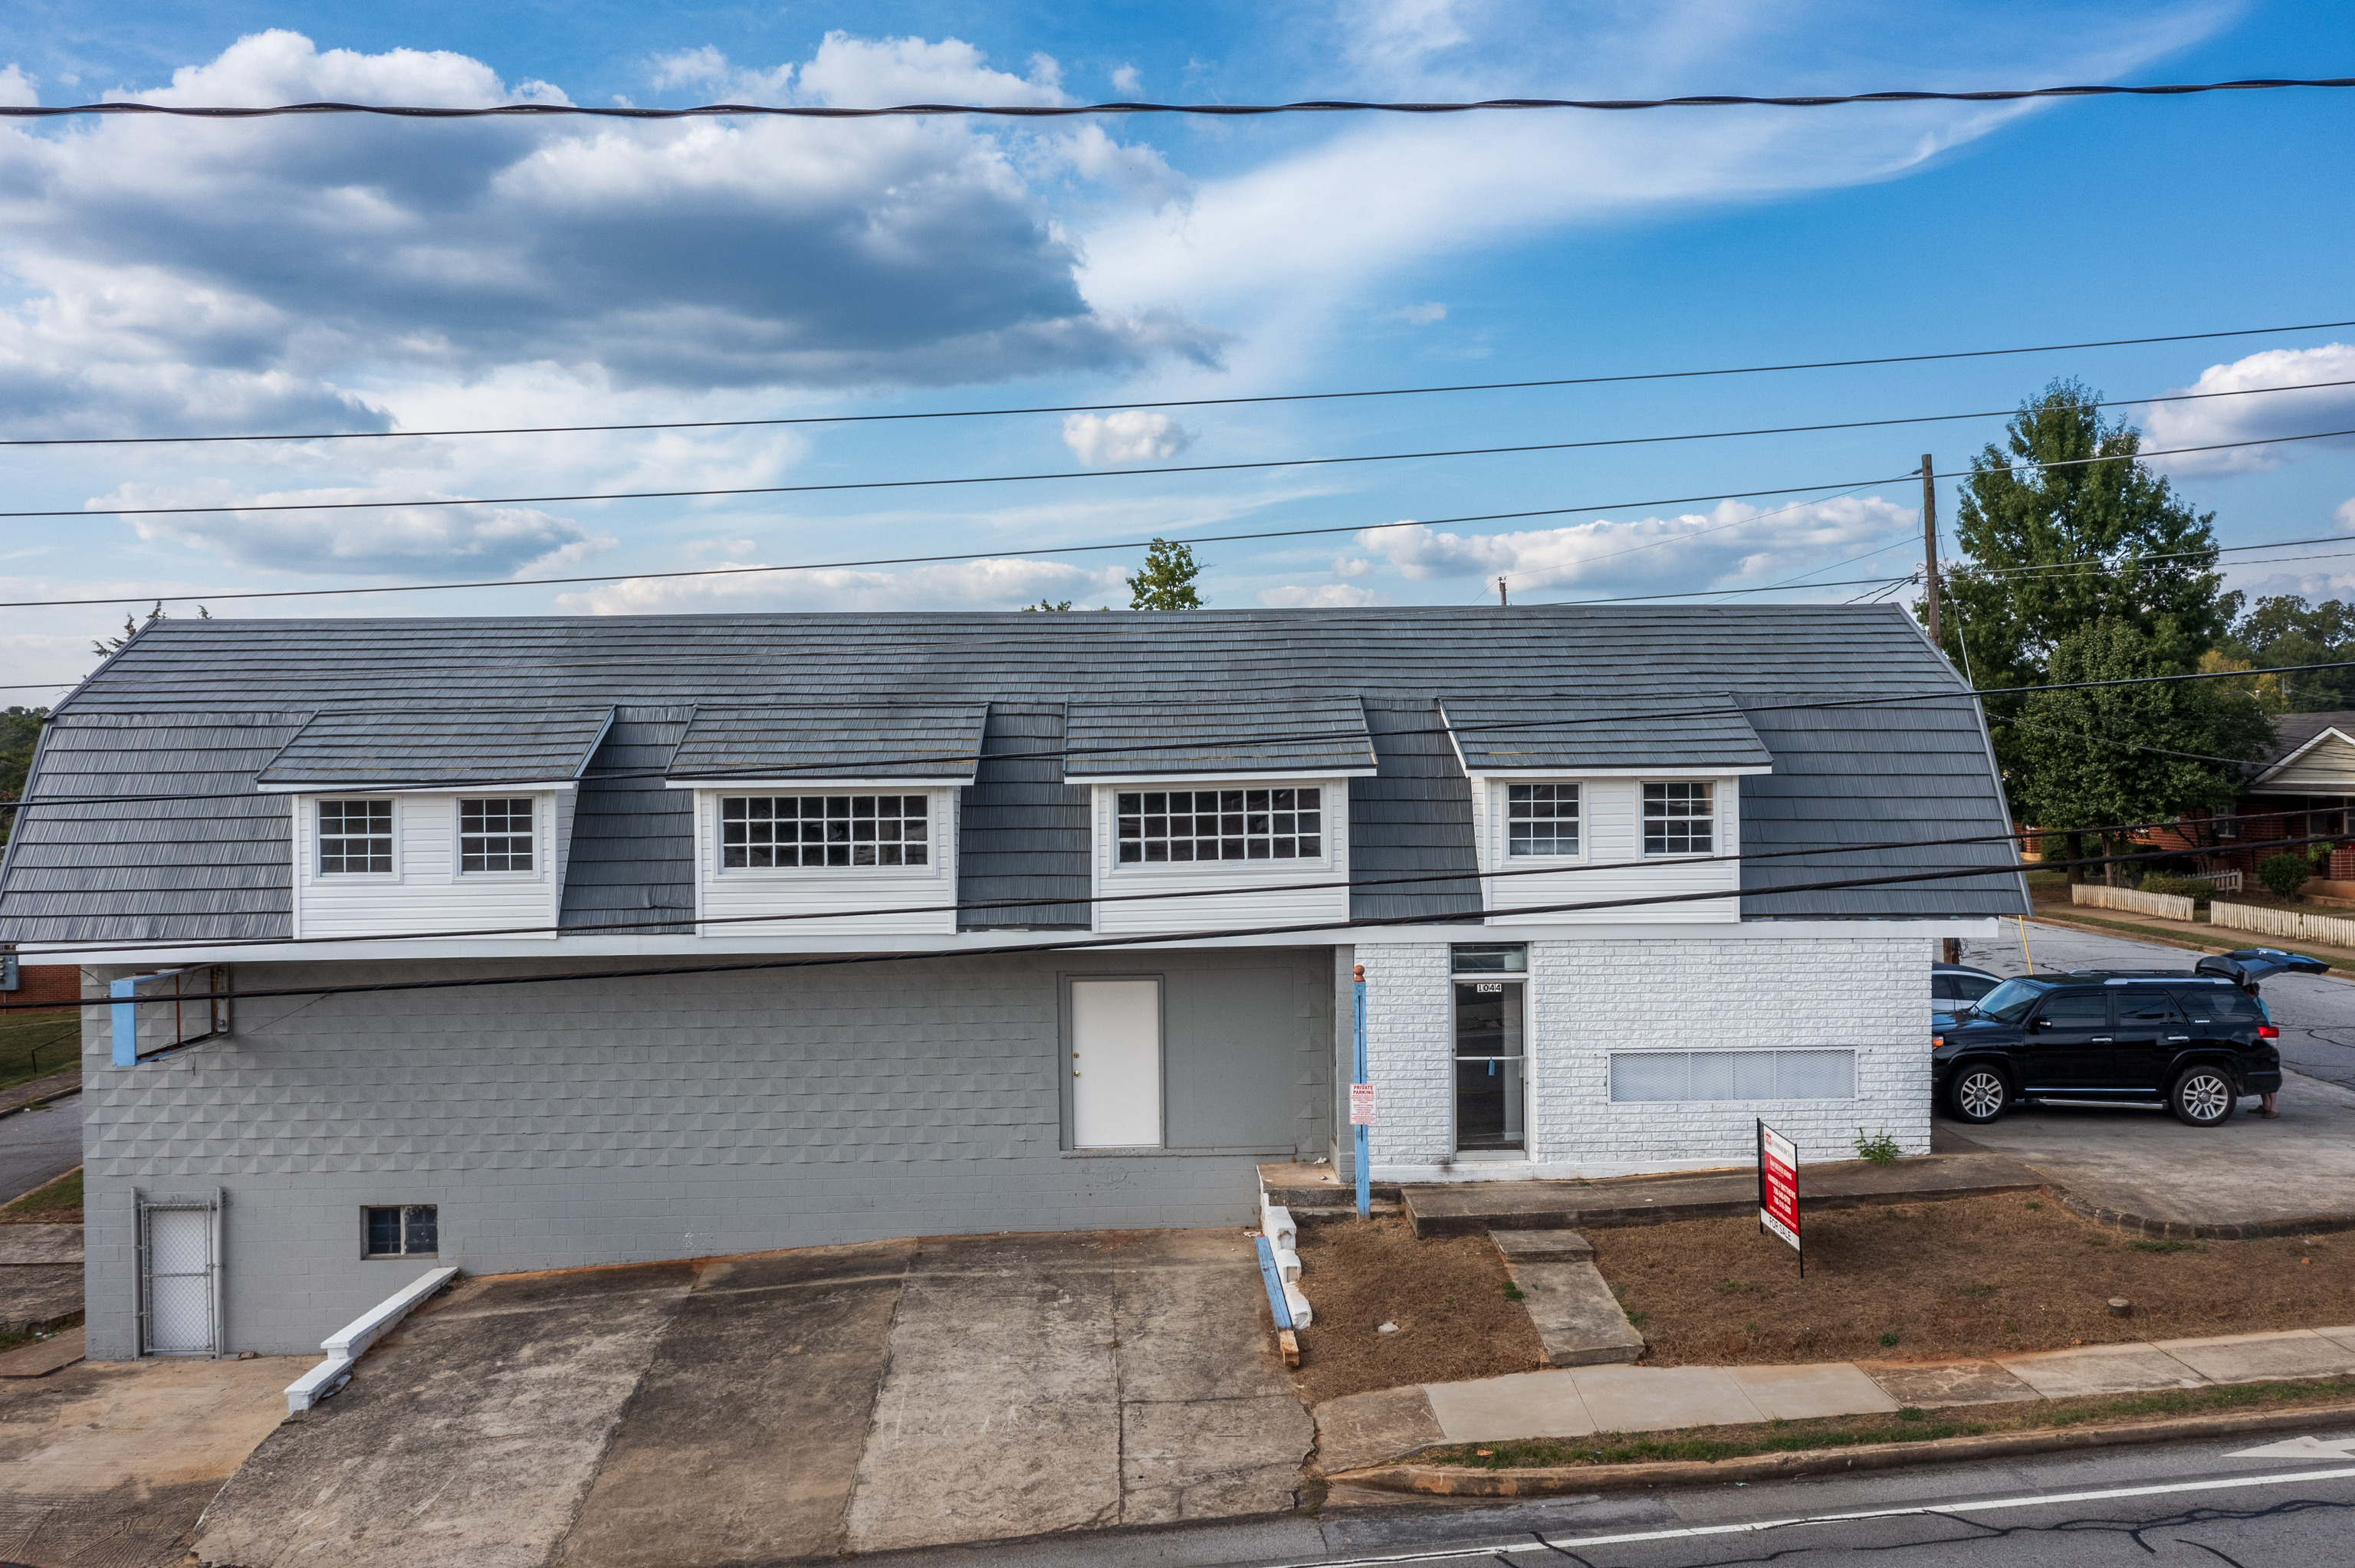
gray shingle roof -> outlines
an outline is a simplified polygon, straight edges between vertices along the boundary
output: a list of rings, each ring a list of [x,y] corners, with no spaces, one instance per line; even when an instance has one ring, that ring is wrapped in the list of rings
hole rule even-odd
[[[806,704],[698,708],[669,766],[669,777],[685,781],[731,778],[874,778],[970,782],[974,776],[987,710],[986,703],[968,701],[952,704]]]
[[[1769,768],[1774,758],[1730,696],[1721,691],[1653,696],[1642,705],[1604,698],[1553,697],[1539,702],[1514,694],[1445,697],[1442,708],[1465,767],[1477,773],[1501,770],[1636,768]]]
[[[1373,768],[1374,758],[1364,713],[1355,694],[1303,694],[1276,701],[1258,701],[1238,693],[1231,700],[1106,703],[1074,700],[1070,705],[1065,774],[1073,778],[1198,774],[1220,776]]]
[[[1773,759],[1773,774],[1741,780],[1746,850],[1806,849],[1808,856],[1745,864],[1745,914],[1764,916],[1967,916],[2024,912],[2016,861],[2002,843],[1832,855],[1822,845],[2004,832],[2008,824],[1973,705],[1966,700],[1845,709],[1786,705],[1961,689],[1956,677],[1896,607],[1531,607],[1041,615],[944,614],[152,622],[55,713],[27,792],[36,801],[85,794],[222,794],[229,798],[29,809],[0,873],[0,940],[282,935],[288,925],[287,805],[252,791],[259,774],[314,715],[454,713],[526,720],[554,709],[620,709],[584,779],[567,880],[566,918],[623,918],[691,905],[686,792],[620,775],[678,766],[674,750],[701,710],[808,708],[815,704],[987,713],[978,779],[962,798],[962,897],[1083,897],[1088,887],[1084,769],[1054,758],[1066,713],[1139,711],[1163,719],[1118,766],[1128,770],[1184,751],[1166,724],[1175,705],[1227,708],[1248,744],[1266,704],[1328,715],[1331,755],[1361,757],[1369,732],[1377,774],[1349,780],[1352,863],[1359,874],[1460,870],[1462,879],[1358,892],[1360,915],[1458,915],[1476,909],[1469,791],[1443,728],[1437,702],[1445,694],[1486,693],[1539,713],[1607,699],[1625,716],[1688,708],[1694,692],[1724,692]],[[1949,867],[1986,868],[1987,875],[1889,888],[1772,895],[1789,883]],[[1082,924],[1083,906],[972,915],[975,926]],[[1678,746],[1630,727],[1627,745]]]
[[[480,785],[570,780],[578,778],[613,716],[610,705],[572,709],[496,710],[421,710],[331,712],[315,715],[262,770],[256,781],[265,785],[320,789]]]

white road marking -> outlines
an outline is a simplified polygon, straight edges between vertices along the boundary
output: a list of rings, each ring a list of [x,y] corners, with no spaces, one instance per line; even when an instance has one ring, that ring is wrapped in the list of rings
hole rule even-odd
[[[2355,1459],[2355,1436],[2334,1439],[2318,1439],[2309,1435],[2302,1435],[2294,1438],[2232,1453],[2228,1457],[2264,1457],[2324,1459]]]
[[[2128,1498],[2218,1490],[2355,1478],[2355,1467],[2279,1475],[2264,1475],[2021,1497],[1975,1502],[1923,1505],[1791,1517],[1742,1523],[1686,1527],[1345,1559],[1325,1558],[1287,1564],[1283,1568],[1373,1568],[1381,1564],[1440,1562],[1472,1556],[1502,1556],[1614,1544],[1765,1532],[1803,1526],[1921,1516],[1948,1516]]]

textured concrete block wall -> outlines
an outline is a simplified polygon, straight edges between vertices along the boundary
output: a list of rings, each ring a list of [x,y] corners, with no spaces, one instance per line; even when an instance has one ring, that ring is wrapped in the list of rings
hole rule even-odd
[[[300,1352],[437,1262],[492,1273],[743,1252],[912,1234],[1246,1223],[1254,1209],[1256,1160],[1326,1153],[1331,1139],[1334,983],[1328,949],[1245,952],[1067,954],[463,990],[240,1000],[235,1035],[126,1070],[110,1065],[107,1010],[84,1010],[90,1347],[99,1360],[136,1353],[135,1194],[226,1194],[227,1330],[230,1349]],[[1069,1151],[1062,980],[1091,972],[1164,979],[1166,1151]],[[390,1203],[437,1203],[442,1241],[438,1260],[361,1260],[360,1208]],[[239,966],[239,989],[496,972],[495,965]],[[144,1010],[144,1049],[168,1044],[169,1008]]]
[[[1369,969],[1369,1052],[1380,1104],[1371,1163],[1377,1174],[1394,1181],[1497,1175],[1596,1176],[1742,1162],[1753,1157],[1755,1120],[1762,1117],[1799,1141],[1803,1160],[1852,1159],[1856,1132],[1890,1132],[1907,1154],[1927,1152],[1930,1134],[1928,985],[1931,943],[1923,938],[1678,936],[1531,943],[1527,994],[1529,1163],[1515,1171],[1487,1162],[1454,1164],[1453,1008],[1448,947],[1435,943],[1360,944],[1356,956]],[[1855,1099],[1614,1103],[1609,1100],[1608,1059],[1614,1051],[1826,1049],[1856,1050]]]

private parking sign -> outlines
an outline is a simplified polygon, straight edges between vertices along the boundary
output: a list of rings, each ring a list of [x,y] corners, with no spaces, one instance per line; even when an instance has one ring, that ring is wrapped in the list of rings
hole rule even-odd
[[[1796,1146],[1790,1139],[1766,1127],[1762,1119],[1757,1121],[1760,1222],[1763,1230],[1771,1231],[1801,1253],[1801,1271],[1804,1277],[1804,1254],[1801,1243],[1797,1190]]]

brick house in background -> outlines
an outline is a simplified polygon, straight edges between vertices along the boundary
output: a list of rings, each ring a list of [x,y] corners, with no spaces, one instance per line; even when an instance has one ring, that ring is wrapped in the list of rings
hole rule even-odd
[[[81,969],[77,966],[52,964],[25,964],[20,961],[16,968],[16,984],[15,990],[0,990],[0,1002],[21,1006],[42,1005],[67,1006],[77,1004],[83,996]]]
[[[1899,608],[1532,608],[150,623],[56,711],[0,878],[0,939],[84,965],[89,988],[176,1000],[86,1012],[89,1342],[93,1357],[298,1351],[438,1262],[487,1274],[952,1232],[1238,1224],[1252,1213],[1258,1160],[1327,1157],[1349,1174],[1350,967],[1367,968],[1376,1177],[1423,1181],[1595,1176],[1740,1162],[1764,1114],[1821,1160],[1847,1156],[1859,1126],[1928,1149],[1928,967],[1937,938],[1987,934],[2027,904],[2009,842],[1912,843],[2008,832],[1977,705]],[[390,991],[348,988],[555,974],[560,981]]]

